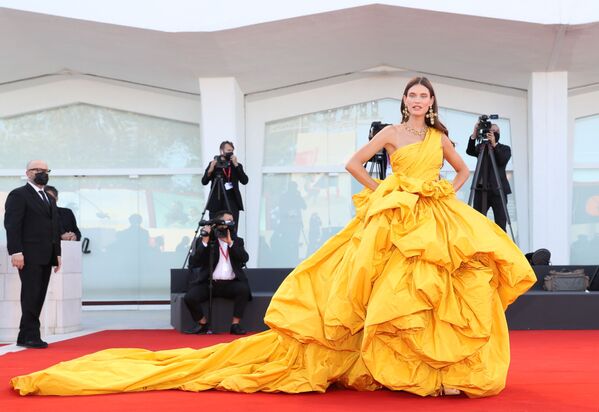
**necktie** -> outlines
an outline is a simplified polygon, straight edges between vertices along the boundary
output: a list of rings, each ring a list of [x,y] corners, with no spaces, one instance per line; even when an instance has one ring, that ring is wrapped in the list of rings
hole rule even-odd
[[[50,204],[46,195],[44,191],[42,190],[37,191],[39,192],[42,198],[45,202],[47,205],[51,205]]]

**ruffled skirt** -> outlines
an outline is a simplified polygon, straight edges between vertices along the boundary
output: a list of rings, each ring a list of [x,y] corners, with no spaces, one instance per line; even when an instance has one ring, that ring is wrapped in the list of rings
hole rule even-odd
[[[196,391],[216,389],[244,392],[323,392],[332,384],[360,390],[375,390],[383,387],[424,395],[437,395],[442,386],[458,389],[473,397],[495,395],[504,388],[510,359],[508,331],[504,313],[507,306],[530,287],[536,279],[526,259],[501,229],[482,215],[455,198],[451,184],[446,181],[425,181],[394,175],[386,179],[374,193],[366,190],[354,197],[357,213],[352,221],[291,273],[273,297],[265,318],[269,331],[224,344],[198,350],[180,349],[155,352],[138,349],[111,349],[59,364],[43,371],[11,379],[12,386],[22,394],[45,394],[70,395],[169,389]]]

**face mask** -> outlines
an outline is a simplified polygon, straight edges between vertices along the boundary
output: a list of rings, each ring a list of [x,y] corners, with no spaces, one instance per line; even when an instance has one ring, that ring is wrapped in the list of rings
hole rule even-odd
[[[37,173],[36,173],[34,178],[33,180],[36,184],[44,186],[48,183],[49,179],[49,177],[48,173],[44,172],[39,172]]]
[[[498,142],[500,137],[500,133],[498,132],[494,132],[495,140],[497,142]]]

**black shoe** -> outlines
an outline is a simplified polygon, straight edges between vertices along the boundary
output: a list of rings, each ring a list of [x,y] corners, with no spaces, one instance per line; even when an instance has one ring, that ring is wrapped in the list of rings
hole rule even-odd
[[[237,335],[245,335],[247,332],[243,329],[239,323],[235,323],[237,324],[232,324],[230,330],[230,334]]]
[[[19,346],[28,348],[39,349],[44,349],[48,347],[48,344],[40,339],[40,340],[17,341],[16,345]]]
[[[196,324],[195,326],[189,329],[184,330],[183,333],[188,334],[205,334],[208,332],[209,328],[208,329],[208,324]]]

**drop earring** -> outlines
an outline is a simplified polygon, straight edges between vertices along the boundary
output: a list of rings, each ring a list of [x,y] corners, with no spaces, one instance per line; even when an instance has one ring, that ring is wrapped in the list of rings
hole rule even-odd
[[[403,110],[402,111],[404,119],[404,120],[408,120],[410,116],[410,114],[407,108],[407,107],[404,106]]]
[[[426,114],[426,118],[430,120],[431,125],[434,125],[435,121],[435,119],[438,115],[434,112],[433,107],[434,106],[430,106],[429,109],[428,113]]]

